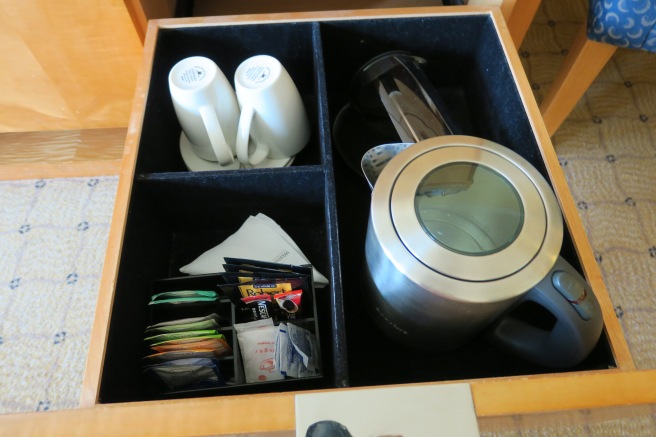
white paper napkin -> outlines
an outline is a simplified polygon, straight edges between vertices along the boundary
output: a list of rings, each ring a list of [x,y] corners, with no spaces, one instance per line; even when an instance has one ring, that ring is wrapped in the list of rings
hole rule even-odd
[[[241,258],[295,265],[306,265],[311,263],[291,238],[274,220],[259,212],[258,216],[250,216],[238,230],[220,244],[202,254],[192,262],[179,269],[183,273],[193,275],[223,272],[224,257]],[[328,279],[320,273],[313,266],[313,277],[316,285],[328,285]]]

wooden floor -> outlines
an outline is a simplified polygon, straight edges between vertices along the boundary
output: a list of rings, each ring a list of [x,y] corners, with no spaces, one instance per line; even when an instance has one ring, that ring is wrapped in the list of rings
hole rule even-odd
[[[27,132],[21,133],[0,133],[0,180],[15,180],[95,176],[118,174],[122,157],[127,128],[104,128],[96,129]]]

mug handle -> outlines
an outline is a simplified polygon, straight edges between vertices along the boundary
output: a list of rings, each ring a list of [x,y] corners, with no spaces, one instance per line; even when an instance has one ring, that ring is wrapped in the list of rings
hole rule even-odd
[[[599,304],[592,290],[584,279],[569,263],[559,256],[552,270],[536,285],[517,302],[499,319],[495,322],[487,335],[491,342],[525,359],[544,366],[560,368],[573,366],[581,362],[597,344],[603,328],[603,318]],[[532,302],[544,308],[556,319],[551,329],[543,329],[513,316],[513,310],[527,302]]]
[[[214,109],[210,104],[199,108],[199,111],[207,132],[215,155],[220,165],[230,165],[234,160],[234,156],[225,138],[216,113]]]
[[[269,152],[269,148],[264,144],[258,143],[254,152],[249,156],[248,150],[251,126],[255,111],[253,105],[245,105],[241,111],[239,120],[236,147],[237,157],[241,163],[245,164],[256,165],[261,163],[267,156]]]

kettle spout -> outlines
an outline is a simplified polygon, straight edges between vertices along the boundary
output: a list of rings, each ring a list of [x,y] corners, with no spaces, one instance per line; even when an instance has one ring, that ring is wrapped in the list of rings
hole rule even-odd
[[[361,167],[364,175],[371,189],[373,190],[377,179],[388,162],[399,153],[415,143],[411,143],[393,143],[378,145],[368,150],[363,156],[361,160]]]

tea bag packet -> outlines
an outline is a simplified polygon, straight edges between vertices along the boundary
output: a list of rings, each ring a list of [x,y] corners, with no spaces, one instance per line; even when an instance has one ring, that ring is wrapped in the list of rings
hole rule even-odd
[[[246,382],[251,383],[280,380],[284,379],[284,375],[277,370],[274,362],[275,342],[278,329],[273,323],[273,319],[263,319],[258,321],[234,325],[236,330],[244,368]]]
[[[233,352],[222,333],[217,335],[212,335],[175,340],[170,340],[150,345],[151,349],[160,352],[188,350],[212,350],[217,357],[228,355]]]
[[[278,331],[276,337],[276,349],[274,357],[276,367],[283,375],[295,378],[299,378],[315,376],[320,373],[319,365],[318,350],[316,342],[316,338],[313,333],[306,329],[293,324],[289,324],[281,323],[278,327]]]
[[[166,321],[147,327],[144,337],[146,344],[155,351],[160,353],[191,350],[210,351],[216,358],[232,354],[232,350],[226,340],[224,335],[217,330],[220,329],[217,321],[219,317],[214,313],[207,316]],[[196,329],[196,328],[205,327],[210,329]]]
[[[215,359],[205,358],[186,358],[173,360],[147,366],[144,371],[165,386],[168,390],[197,389],[213,387],[225,385],[225,381],[221,373],[218,363]]]
[[[161,352],[149,355],[143,358],[151,363],[161,363],[175,360],[179,359],[192,358],[215,358],[216,356],[212,350],[208,349],[193,349],[189,350],[178,350],[165,352]]]
[[[278,325],[278,331],[276,335],[275,346],[274,360],[276,367],[283,375],[287,376],[289,370],[289,366],[292,360],[293,350],[293,346],[289,341],[289,336],[287,330],[287,325],[283,323]]]
[[[238,230],[220,244],[202,254],[192,262],[180,268],[181,273],[193,275],[222,272],[225,257],[252,259],[273,262],[282,262],[294,265],[300,265],[311,264],[307,258],[296,244],[282,228],[270,218],[261,213],[256,216],[250,216]],[[328,279],[312,267],[312,274],[316,283],[322,285],[327,285]]]
[[[143,340],[149,344],[154,345],[172,341],[193,338],[206,338],[210,336],[222,335],[218,331],[214,330],[197,330],[193,331],[174,332],[159,334],[153,336],[147,337]]]
[[[155,290],[148,302],[151,320],[158,321],[147,326],[144,332],[144,342],[151,352],[144,356],[144,372],[169,391],[182,390],[192,390],[225,385],[225,379],[221,372],[219,358],[228,357],[233,353],[231,347],[222,331],[230,322],[229,318],[216,313],[225,314],[229,304],[220,302],[219,293],[214,289],[215,285],[206,281],[192,281],[193,285],[189,288],[176,281],[156,281],[153,286]]]
[[[308,330],[294,324],[287,324],[290,341],[293,345],[295,350],[302,359],[303,365],[308,372],[313,375],[319,372],[319,365],[318,352],[315,335]]]
[[[218,293],[212,290],[181,290],[177,291],[170,291],[153,294],[148,305],[158,305],[162,304],[166,305],[190,303],[203,302],[215,302],[218,298]]]
[[[154,335],[168,333],[212,329],[216,330],[220,328],[220,323],[221,317],[214,313],[207,316],[201,317],[182,319],[167,321],[152,325],[147,327],[145,333],[148,335]]]

